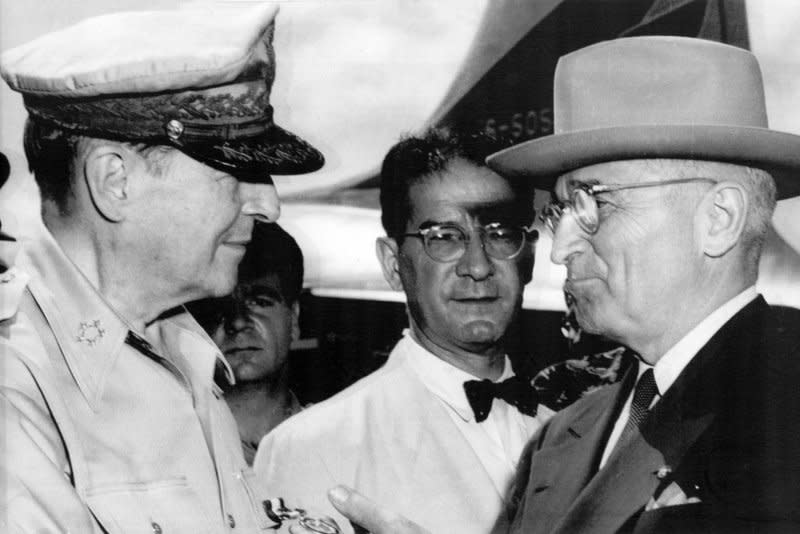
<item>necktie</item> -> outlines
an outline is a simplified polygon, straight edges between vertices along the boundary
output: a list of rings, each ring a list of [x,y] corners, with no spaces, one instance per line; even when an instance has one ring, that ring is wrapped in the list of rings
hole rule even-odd
[[[494,398],[499,398],[516,407],[521,413],[531,416],[536,416],[538,401],[538,395],[528,379],[520,376],[514,376],[502,382],[497,383],[487,379],[466,381],[463,385],[466,395],[475,416],[476,422],[482,422],[488,417]]]
[[[648,368],[640,377],[635,387],[628,420],[623,430],[617,443],[617,447],[629,439],[634,432],[639,428],[646,418],[649,413],[649,408],[654,398],[658,393],[658,388],[654,378],[653,368]]]

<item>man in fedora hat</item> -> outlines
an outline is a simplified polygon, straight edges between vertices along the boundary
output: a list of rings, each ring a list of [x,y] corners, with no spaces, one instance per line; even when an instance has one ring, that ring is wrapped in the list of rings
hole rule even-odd
[[[275,524],[268,515],[243,457],[235,425],[217,382],[233,380],[229,365],[199,325],[181,307],[185,301],[230,293],[256,218],[274,222],[280,210],[270,174],[309,172],[323,165],[320,153],[274,123],[269,98],[275,71],[272,41],[275,6],[260,5],[190,10],[118,13],[93,18],[6,52],[2,57],[2,76],[13,89],[22,93],[29,114],[24,139],[26,155],[42,195],[43,228],[40,237],[22,240],[16,266],[30,278],[15,314],[0,321],[0,399],[2,503],[0,507],[0,530],[7,532],[255,532]],[[6,285],[0,285],[0,302],[6,302]]]
[[[678,37],[643,37],[604,42],[562,57],[555,73],[555,134],[513,147],[489,157],[488,164],[502,175],[527,177],[555,194],[543,217],[554,234],[552,261],[567,266],[566,290],[575,298],[577,318],[584,330],[604,335],[633,349],[641,358],[620,383],[599,389],[556,415],[531,442],[522,460],[510,509],[498,522],[497,532],[786,532],[800,529],[800,393],[800,310],[769,306],[755,289],[762,245],[777,199],[800,195],[800,137],[768,129],[760,70],[750,52],[714,42]],[[392,513],[375,508],[361,496],[341,487],[331,491],[332,501],[347,515],[376,532],[416,532],[415,527]]]

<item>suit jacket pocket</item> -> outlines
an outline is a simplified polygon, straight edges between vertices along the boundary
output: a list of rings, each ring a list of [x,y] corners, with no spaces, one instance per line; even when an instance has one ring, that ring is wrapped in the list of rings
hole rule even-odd
[[[149,482],[132,483],[109,487],[97,488],[88,492],[87,499],[91,511],[103,528],[111,534],[123,533],[128,534],[181,533],[191,534],[213,532],[215,528],[197,495],[184,478],[176,478]]]

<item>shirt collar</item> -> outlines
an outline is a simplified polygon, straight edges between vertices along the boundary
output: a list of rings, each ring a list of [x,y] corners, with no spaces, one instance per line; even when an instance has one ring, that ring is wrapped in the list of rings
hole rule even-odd
[[[210,386],[218,398],[222,396],[222,392],[214,377],[218,377],[229,385],[235,385],[235,380],[233,371],[219,350],[208,335],[188,312],[183,311],[163,320],[157,321],[148,330],[154,327],[159,330],[159,335],[169,354],[164,355],[190,382],[194,391],[198,391]]]
[[[63,354],[70,373],[89,404],[95,410],[102,397],[105,382],[123,347],[129,330],[128,325],[103,298],[96,289],[62,250],[50,233],[43,227],[37,236],[23,241],[17,265],[30,276],[29,287],[33,296],[44,315]],[[156,321],[155,328],[163,328],[162,337],[171,354],[164,358],[176,357],[174,363],[195,384],[194,366],[211,368],[201,374],[213,377],[214,361],[224,359],[202,329],[187,313],[183,312],[169,319]],[[189,347],[198,352],[212,357],[187,360],[183,357]],[[202,340],[206,350],[199,350],[198,340]],[[201,360],[212,361],[210,365],[200,365]],[[190,344],[181,343],[190,338],[194,341]],[[224,362],[230,377],[233,373]]]
[[[465,421],[474,420],[474,413],[466,397],[463,385],[467,380],[479,380],[477,377],[450,364],[439,358],[424,348],[414,339],[409,330],[405,330],[402,338],[398,344],[398,348],[405,356],[408,363],[425,387],[449,406]],[[506,380],[514,375],[510,359],[505,355],[504,370],[498,381]]]
[[[663,355],[656,363],[654,367],[654,376],[660,395],[665,393],[692,359],[721,327],[750,302],[758,296],[755,286],[750,286],[715,310],[704,319]],[[640,364],[640,375],[643,370],[644,366]]]

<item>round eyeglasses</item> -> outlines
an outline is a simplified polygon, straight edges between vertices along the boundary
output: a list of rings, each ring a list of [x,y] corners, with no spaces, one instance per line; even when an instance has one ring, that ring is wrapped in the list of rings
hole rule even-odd
[[[717,183],[714,179],[702,177],[695,177],[670,180],[643,182],[628,184],[579,184],[571,191],[569,200],[560,201],[555,195],[541,213],[540,218],[554,235],[564,214],[568,210],[572,213],[581,229],[588,234],[595,234],[599,226],[599,209],[595,195],[614,191],[670,185],[702,181]]]
[[[422,239],[424,250],[431,259],[440,262],[448,262],[455,261],[462,257],[466,251],[471,237],[467,231],[458,225],[448,224],[442,224],[424,228],[412,233],[400,234],[404,237],[416,237]],[[535,241],[538,236],[538,232],[529,227],[507,225],[500,223],[491,223],[486,225],[474,227],[481,239],[482,247],[486,254],[494,259],[505,260],[513,259],[521,253],[526,241]]]

